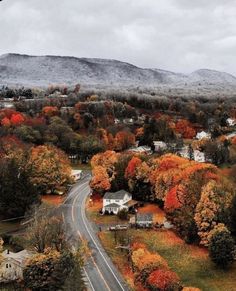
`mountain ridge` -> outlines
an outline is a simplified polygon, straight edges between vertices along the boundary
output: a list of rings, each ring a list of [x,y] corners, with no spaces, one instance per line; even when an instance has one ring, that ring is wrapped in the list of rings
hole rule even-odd
[[[46,86],[53,83],[55,84],[66,83],[70,85],[75,83],[110,86],[145,86],[149,87],[162,86],[189,86],[200,85],[232,86],[236,86],[236,77],[231,74],[214,70],[206,69],[200,69],[188,74],[178,73],[156,68],[141,68],[130,63],[112,59],[92,58],[79,58],[72,56],[64,56],[46,55],[38,56],[23,54],[12,53],[0,55],[0,85],[7,85],[42,86]]]

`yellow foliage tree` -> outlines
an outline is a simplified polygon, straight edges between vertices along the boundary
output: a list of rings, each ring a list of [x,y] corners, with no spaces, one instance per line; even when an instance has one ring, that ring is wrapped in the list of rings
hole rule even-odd
[[[32,172],[32,182],[42,190],[49,190],[54,191],[56,188],[71,182],[71,170],[70,163],[66,155],[60,150],[55,147],[51,146],[39,146],[31,149],[29,164],[29,166]]]

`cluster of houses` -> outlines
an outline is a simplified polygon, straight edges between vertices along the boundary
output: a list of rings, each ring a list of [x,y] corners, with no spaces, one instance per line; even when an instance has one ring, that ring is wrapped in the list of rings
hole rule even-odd
[[[135,215],[131,217],[129,222],[131,227],[133,226],[141,228],[150,228],[154,226],[154,222],[153,215],[152,213],[139,213],[137,209],[140,205],[140,203],[139,202],[132,199],[132,194],[124,190],[119,190],[121,191],[113,192],[106,192],[103,198],[103,203],[102,212],[104,215],[107,214],[113,214],[117,215],[121,210],[125,210],[128,212],[134,210]],[[163,227],[167,229],[174,227],[166,220],[164,220],[163,223]]]

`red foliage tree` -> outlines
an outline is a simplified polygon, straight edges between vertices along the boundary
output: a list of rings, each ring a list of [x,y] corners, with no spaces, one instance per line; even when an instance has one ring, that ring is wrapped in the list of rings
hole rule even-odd
[[[176,132],[180,134],[185,138],[191,139],[196,136],[196,130],[194,129],[189,121],[184,119],[180,119],[182,120],[179,120],[176,124],[175,128]]]
[[[25,120],[24,116],[22,114],[18,113],[15,114],[14,113],[11,117],[11,121],[10,119],[12,125],[15,126],[21,125]]]
[[[169,211],[168,212],[172,211],[181,207],[181,204],[178,197],[179,193],[177,192],[180,191],[179,187],[177,186],[175,186],[168,192],[165,199],[165,203],[164,208],[165,206],[165,211]]]
[[[171,290],[177,290],[178,286],[180,285],[180,280],[176,273],[173,272],[168,270],[163,270],[159,269],[154,271],[149,275],[149,276],[147,280],[147,284],[150,288],[152,290],[164,291]],[[174,289],[175,285],[177,287],[176,289]]]
[[[1,120],[1,125],[6,127],[10,127],[11,126],[11,122],[9,118],[5,117]]]
[[[136,168],[141,165],[142,162],[140,158],[136,157],[133,157],[128,164],[128,165],[125,172],[125,176],[127,179],[132,178],[135,176],[136,172]]]

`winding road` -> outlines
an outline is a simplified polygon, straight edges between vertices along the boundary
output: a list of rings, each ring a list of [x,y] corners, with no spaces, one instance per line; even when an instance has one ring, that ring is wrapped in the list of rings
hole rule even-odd
[[[64,203],[61,207],[66,225],[68,238],[72,244],[76,247],[78,244],[79,239],[85,239],[88,243],[92,255],[86,260],[84,267],[84,272],[87,278],[88,288],[93,291],[125,291],[129,289],[116,267],[114,265],[102,246],[96,234],[95,226],[86,218],[85,207],[86,200],[90,193],[89,181],[92,177],[88,174],[72,187]]]

